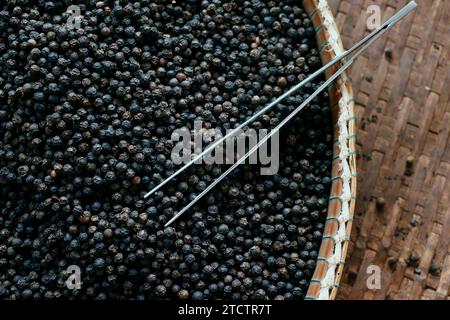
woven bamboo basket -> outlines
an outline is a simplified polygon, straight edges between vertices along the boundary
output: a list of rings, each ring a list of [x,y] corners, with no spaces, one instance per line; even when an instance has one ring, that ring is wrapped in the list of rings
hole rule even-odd
[[[346,73],[343,73],[329,90],[330,101],[334,126],[334,135],[335,141],[333,149],[332,182],[327,216],[322,241],[319,252],[316,268],[311,280],[307,294],[306,299],[321,300],[335,299],[343,269],[351,230],[356,198],[356,173],[355,134],[356,128],[355,124],[354,103],[351,83]],[[303,0],[303,4],[315,28],[318,46],[323,64],[328,62],[344,51],[339,32],[332,13],[326,0]],[[325,75],[327,78],[339,68],[339,64],[327,70]]]

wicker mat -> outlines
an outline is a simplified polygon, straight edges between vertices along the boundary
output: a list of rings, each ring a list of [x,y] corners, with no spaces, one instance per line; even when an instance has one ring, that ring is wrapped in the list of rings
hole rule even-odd
[[[338,297],[342,299],[449,299],[450,273],[450,39],[450,0],[419,0],[417,10],[372,47],[355,64],[351,73],[355,98],[355,110],[358,121],[357,147],[358,151],[358,198],[350,247]],[[343,38],[344,46],[348,48],[366,33],[366,8],[372,4],[380,5],[383,21],[405,4],[406,0],[391,1],[383,0],[329,0]],[[373,280],[379,270],[381,283]]]

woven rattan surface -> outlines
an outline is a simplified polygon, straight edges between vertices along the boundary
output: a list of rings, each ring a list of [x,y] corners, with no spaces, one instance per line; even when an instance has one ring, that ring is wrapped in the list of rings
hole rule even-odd
[[[450,273],[450,100],[450,0],[421,0],[415,13],[405,19],[386,36],[373,45],[354,65],[351,72],[357,120],[358,182],[358,196],[349,249],[338,295],[339,299],[449,299]],[[370,4],[379,4],[384,20],[405,4],[406,0],[391,1],[383,0],[329,0],[345,47],[349,48],[355,41],[367,33],[365,11]],[[367,284],[367,269],[371,264],[381,268],[381,289],[368,289]]]
[[[335,297],[342,271],[348,245],[348,241],[351,229],[353,213],[355,207],[356,185],[355,127],[354,104],[351,84],[345,72],[329,90],[333,115],[335,144],[334,145],[332,173],[332,185],[330,195],[330,200],[325,228],[316,268],[311,281],[306,299],[331,299]],[[333,16],[326,0],[304,0],[303,4],[311,19],[316,30],[316,37],[322,61],[325,64],[344,51]],[[326,71],[327,77],[340,66],[338,65]]]

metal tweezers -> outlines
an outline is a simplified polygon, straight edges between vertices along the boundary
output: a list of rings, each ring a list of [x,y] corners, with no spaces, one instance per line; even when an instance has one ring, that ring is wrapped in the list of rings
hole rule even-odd
[[[333,74],[313,93],[298,107],[283,120],[251,149],[205,189],[198,195],[186,206],[169,220],[164,226],[167,227],[188,210],[198,201],[238,166],[242,163],[291,119],[295,116],[319,94],[325,89],[346,70],[351,66],[355,59],[371,45],[375,41],[383,35],[408,14],[417,7],[416,1],[411,1],[385,22],[364,38],[358,42],[351,48],[347,50],[310,75],[302,81],[271,102],[233,130],[207,147],[204,151],[198,154],[174,173],[146,194],[144,198],[148,197],[154,193],[193,164],[226,140],[232,137],[241,129],[254,121],[259,117],[267,112],[281,101],[303,86],[317,77],[331,67],[342,61],[346,62]]]

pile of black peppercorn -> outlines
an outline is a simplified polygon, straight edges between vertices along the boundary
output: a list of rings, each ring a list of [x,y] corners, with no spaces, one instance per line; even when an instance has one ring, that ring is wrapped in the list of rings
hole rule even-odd
[[[266,1],[189,0],[185,1],[115,0],[54,1],[4,0],[0,9],[0,299],[278,299],[304,299],[315,266],[328,204],[333,144],[331,113],[326,93],[319,95],[282,133],[280,139],[280,170],[275,176],[260,176],[258,165],[242,165],[170,228],[163,225],[179,210],[223,172],[226,166],[196,165],[147,200],[142,196],[178,168],[171,161],[172,131],[183,126],[193,127],[194,120],[202,120],[206,128],[233,128],[321,65],[311,22],[298,0]],[[319,86],[317,81],[308,85],[253,124],[253,128],[272,128]],[[81,289],[72,290],[66,286],[69,265],[80,266]],[[66,10],[72,3],[79,6],[82,18],[79,28],[68,26],[67,21],[73,18]]]

